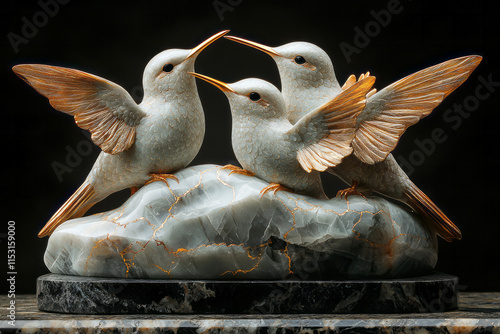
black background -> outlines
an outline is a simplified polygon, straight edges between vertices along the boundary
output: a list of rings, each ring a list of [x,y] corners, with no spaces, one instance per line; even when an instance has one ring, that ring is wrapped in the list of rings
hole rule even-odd
[[[96,147],[82,155],[82,161],[59,180],[52,166],[54,162],[66,164],[67,149],[88,148],[88,138],[74,123],[73,118],[52,109],[47,101],[13,74],[10,67],[20,63],[42,63],[75,68],[99,75],[122,85],[139,101],[142,72],[147,62],[157,53],[168,48],[191,48],[219,30],[232,29],[232,34],[274,46],[300,40],[312,42],[327,51],[333,60],[340,84],[352,73],[358,75],[368,70],[378,78],[375,87],[380,89],[405,75],[455,57],[472,54],[482,55],[484,59],[476,71],[428,117],[406,132],[393,154],[398,158],[412,159],[420,165],[411,173],[412,180],[433,199],[462,230],[464,239],[450,243],[440,241],[440,258],[436,270],[459,276],[462,291],[500,291],[499,196],[499,87],[465,118],[452,112],[453,122],[443,117],[454,104],[473,103],[480,77],[500,82],[498,26],[499,11],[489,5],[492,1],[456,1],[452,3],[432,1],[400,0],[400,13],[391,15],[390,22],[376,32],[373,13],[387,9],[388,1],[325,1],[252,1],[248,0],[136,2],[129,4],[120,1],[96,2],[73,0],[58,7],[57,13],[44,22],[41,5],[36,2],[7,2],[2,11],[1,95],[2,189],[2,244],[5,248],[6,226],[9,219],[16,222],[16,293],[34,293],[36,277],[48,272],[42,260],[47,240],[35,237],[48,219],[83,181],[100,150]],[[279,86],[278,72],[271,58],[261,52],[221,39],[204,51],[197,60],[196,71],[231,83],[246,77],[261,77]],[[227,100],[217,89],[205,83],[197,83],[206,115],[206,134],[203,146],[193,164],[234,162],[230,141],[230,115]],[[15,52],[8,34],[22,36],[23,18],[33,23],[35,16],[40,26]],[[447,139],[426,154],[417,153],[416,141],[427,141],[436,128],[443,129]],[[370,40],[347,58],[340,47],[342,42],[356,47],[356,27],[364,31],[367,24],[372,28]],[[95,206],[91,212],[97,212],[117,207],[129,195],[127,190]],[[328,176],[325,181],[328,194],[335,194],[341,185]],[[7,273],[7,251],[3,249],[0,271]],[[222,3],[231,6],[219,11],[214,7]],[[418,154],[425,159],[417,162]]]

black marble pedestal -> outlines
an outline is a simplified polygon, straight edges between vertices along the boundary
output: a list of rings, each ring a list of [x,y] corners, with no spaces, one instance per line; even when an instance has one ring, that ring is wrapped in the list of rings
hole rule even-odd
[[[84,314],[144,314],[148,313],[165,314],[314,314],[365,313],[417,313],[440,312],[456,309],[458,301],[457,292],[458,277],[442,274],[403,279],[334,281],[201,281],[130,279],[119,279],[70,276],[50,274],[37,278],[37,304],[41,311]]]

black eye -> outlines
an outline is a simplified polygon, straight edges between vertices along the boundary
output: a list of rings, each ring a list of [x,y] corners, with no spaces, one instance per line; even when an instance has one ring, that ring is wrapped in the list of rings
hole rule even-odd
[[[294,61],[298,64],[304,64],[306,62],[305,58],[299,55],[300,56],[296,56],[294,59]]]
[[[257,101],[261,99],[260,94],[256,93],[257,92],[253,92],[249,94],[249,98],[253,101]]]
[[[169,73],[167,72],[171,72],[173,70],[174,66],[171,64],[165,64],[163,67],[163,71]]]

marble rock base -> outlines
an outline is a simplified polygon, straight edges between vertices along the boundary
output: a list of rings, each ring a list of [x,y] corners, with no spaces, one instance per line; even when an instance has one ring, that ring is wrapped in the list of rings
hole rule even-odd
[[[331,281],[306,281],[290,280],[268,281],[219,281],[211,280],[201,281],[181,280],[125,279],[86,277],[49,274],[37,278],[37,298],[38,308],[42,311],[83,314],[282,314],[391,313],[418,313],[441,312],[456,309],[458,304],[457,289],[458,277],[441,274],[402,279]]]
[[[284,191],[269,192],[262,196],[260,192],[269,184],[257,178],[236,174],[213,164],[187,168],[175,174],[179,181],[155,182],[143,187],[117,209],[91,216],[70,220],[60,225],[50,237],[44,259],[48,269],[53,273],[78,276],[141,279],[212,280],[275,280],[287,279],[314,280],[410,277],[424,275],[432,271],[437,261],[437,243],[435,234],[429,231],[418,217],[396,203],[377,197],[349,196],[348,200],[339,197],[328,200],[320,200]]]

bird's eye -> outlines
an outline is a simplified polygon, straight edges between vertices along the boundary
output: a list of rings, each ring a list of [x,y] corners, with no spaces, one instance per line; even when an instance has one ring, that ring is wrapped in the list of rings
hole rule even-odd
[[[256,93],[257,92],[253,92],[249,94],[249,98],[253,101],[259,101],[261,98],[260,94]]]
[[[296,56],[294,59],[294,61],[298,64],[304,64],[306,61],[304,57],[299,55],[300,56]]]
[[[172,71],[174,67],[173,65],[169,63],[170,64],[165,64],[163,67],[163,71],[169,73],[167,72],[171,72]]]

